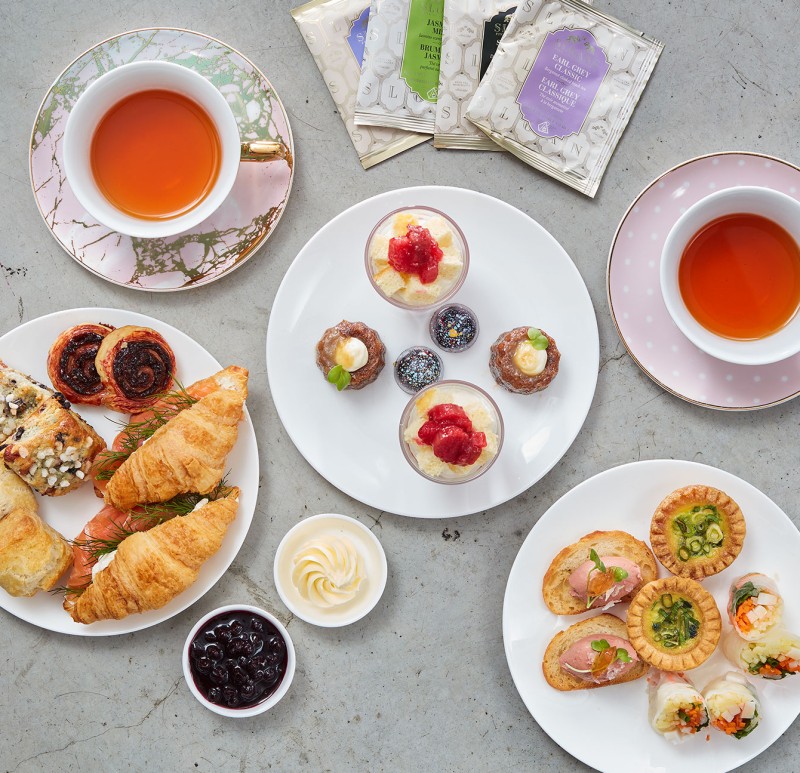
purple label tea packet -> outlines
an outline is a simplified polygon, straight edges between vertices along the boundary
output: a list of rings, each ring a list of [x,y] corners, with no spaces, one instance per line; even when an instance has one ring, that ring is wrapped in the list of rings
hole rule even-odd
[[[594,196],[612,154],[663,49],[664,45],[578,0],[521,0],[495,55],[466,111],[466,117],[493,140],[532,166],[590,196]]]

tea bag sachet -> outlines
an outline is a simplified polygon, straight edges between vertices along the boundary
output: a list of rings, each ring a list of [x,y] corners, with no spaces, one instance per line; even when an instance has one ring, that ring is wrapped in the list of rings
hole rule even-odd
[[[503,150],[503,148],[488,137],[465,117],[466,108],[491,60],[516,8],[515,0],[445,0],[443,22],[441,59],[434,139],[433,145],[438,148],[455,148],[485,150]]]
[[[466,112],[466,116],[495,141],[532,166],[593,198],[605,169],[663,49],[662,43],[637,31],[578,0],[521,0],[495,55]]]
[[[490,63],[517,7],[515,0],[445,0],[439,85],[434,140],[434,147],[497,151],[503,149],[465,117],[467,107]],[[592,0],[584,0],[590,5]]]
[[[355,121],[357,125],[385,126],[433,134],[435,125],[444,0],[372,0],[363,65],[356,102]]]
[[[290,11],[322,75],[343,121],[364,169],[376,164],[427,140],[428,136],[395,129],[356,126],[354,122],[355,102],[364,51],[369,10],[368,0],[314,0]]]

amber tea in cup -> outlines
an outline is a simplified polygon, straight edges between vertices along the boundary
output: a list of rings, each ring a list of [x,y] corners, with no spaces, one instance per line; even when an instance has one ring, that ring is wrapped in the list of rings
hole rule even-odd
[[[199,103],[178,92],[164,89],[147,89],[128,95],[111,107],[99,121],[91,141],[90,158],[92,174],[99,189],[113,206],[129,216],[149,220],[159,220],[173,218],[189,212],[205,199],[214,186],[219,174],[222,155],[220,139],[213,120]]]
[[[800,306],[800,248],[792,236],[780,225],[764,216],[745,212],[725,215],[706,224],[690,239],[682,253],[678,269],[678,282],[681,296],[689,312],[704,328],[717,335],[736,340],[754,340],[767,337],[784,327],[794,316]]]

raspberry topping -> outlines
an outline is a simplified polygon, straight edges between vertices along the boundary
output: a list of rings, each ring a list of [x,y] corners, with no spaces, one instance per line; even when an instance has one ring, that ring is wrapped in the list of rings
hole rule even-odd
[[[392,268],[399,272],[419,275],[420,283],[427,284],[435,281],[438,275],[438,264],[443,256],[443,252],[427,228],[416,225],[409,225],[405,236],[391,238],[389,243],[388,260]]]
[[[435,456],[445,462],[461,466],[467,466],[476,462],[487,442],[484,432],[473,432],[473,424],[461,406],[447,403],[434,406],[428,411],[428,419],[418,431],[419,442],[424,445],[431,445]]]

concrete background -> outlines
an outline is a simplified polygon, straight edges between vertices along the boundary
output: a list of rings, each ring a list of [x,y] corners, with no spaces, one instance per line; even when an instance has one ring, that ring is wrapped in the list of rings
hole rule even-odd
[[[136,634],[104,639],[80,639],[48,633],[0,612],[0,768],[21,773],[39,770],[237,770],[584,769],[538,729],[513,687],[502,649],[501,614],[506,578],[519,547],[533,524],[556,499],[592,474],[635,459],[686,458],[721,467],[750,481],[796,518],[800,501],[796,480],[799,400],[756,413],[721,413],[694,407],[663,392],[638,370],[616,335],[607,309],[605,279],[608,248],[619,219],[632,199],[659,173],[692,156],[720,150],[756,150],[798,162],[796,40],[800,9],[792,0],[669,0],[664,3],[602,0],[600,7],[666,42],[666,49],[593,202],[502,154],[437,152],[427,144],[365,172],[360,167],[322,80],[290,16],[288,0],[233,3],[147,0],[107,3],[3,0],[0,4],[0,159],[0,331],[58,309],[101,304],[145,312],[183,329],[221,360],[244,364],[252,373],[249,407],[258,432],[263,478],[258,508],[248,539],[229,572],[201,601],[171,621]],[[504,199],[534,217],[555,235],[577,264],[591,292],[600,327],[601,363],[597,392],[585,428],[551,474],[513,501],[491,511],[449,521],[417,521],[380,513],[347,498],[318,476],[297,452],[277,419],[267,386],[263,354],[268,313],[282,275],[309,236],[341,210],[374,194],[402,186],[435,183],[473,188]],[[27,151],[32,121],[44,93],[66,64],[94,43],[127,29],[157,25],[193,28],[222,39],[252,59],[270,78],[290,113],[299,162],[293,195],[275,235],[248,264],[216,284],[189,292],[161,295],[124,290],[97,278],[66,257],[44,226],[30,191]],[[269,714],[246,721],[226,721],[199,707],[183,682],[178,654],[185,635],[200,614],[226,602],[251,602],[273,610],[288,624],[298,651],[298,671],[289,695]],[[390,575],[384,599],[369,617],[345,629],[324,630],[290,618],[271,582],[274,550],[287,529],[308,513],[346,512],[375,527],[389,557]],[[799,770],[798,723],[747,767],[751,771]]]

